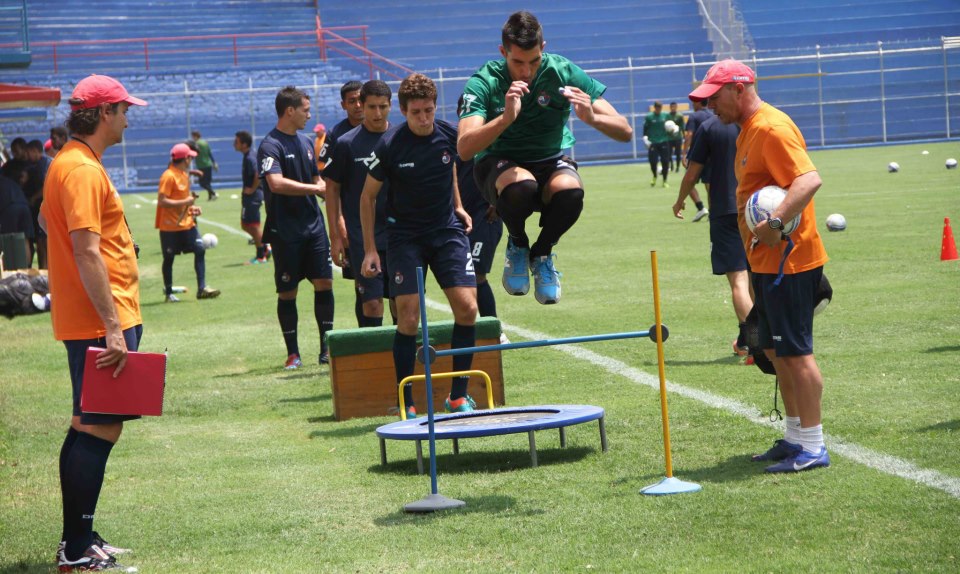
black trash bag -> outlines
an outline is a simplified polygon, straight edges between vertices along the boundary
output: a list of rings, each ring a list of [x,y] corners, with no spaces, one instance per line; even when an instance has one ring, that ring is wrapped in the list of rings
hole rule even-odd
[[[32,298],[33,294],[44,296],[49,293],[47,277],[40,275],[29,275],[22,273],[17,273],[0,281],[0,314],[10,319],[18,315],[31,314],[41,312],[34,304]]]

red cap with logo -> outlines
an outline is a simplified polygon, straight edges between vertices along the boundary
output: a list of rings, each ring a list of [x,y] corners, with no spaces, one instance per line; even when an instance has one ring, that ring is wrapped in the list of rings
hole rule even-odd
[[[708,71],[702,83],[688,95],[690,100],[706,100],[720,90],[724,85],[737,83],[750,84],[755,83],[755,75],[752,69],[739,61],[728,59],[714,64]]]
[[[172,147],[170,154],[173,160],[180,160],[189,157],[195,157],[199,154],[190,148],[187,144],[183,143],[178,143]]]
[[[69,100],[72,110],[89,109],[104,103],[112,104],[121,102],[125,102],[131,105],[144,106],[149,105],[144,100],[131,96],[120,82],[113,78],[105,75],[91,75],[79,82],[74,89]]]
[[[319,123],[314,126],[313,130],[315,133],[319,133],[327,131],[326,130],[325,126],[323,123]]]

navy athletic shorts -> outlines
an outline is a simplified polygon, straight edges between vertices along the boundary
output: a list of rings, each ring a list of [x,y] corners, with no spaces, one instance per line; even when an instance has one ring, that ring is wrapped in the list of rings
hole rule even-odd
[[[104,337],[97,339],[71,340],[63,341],[67,351],[68,363],[72,386],[73,404],[72,416],[80,416],[81,423],[92,425],[114,423],[141,418],[139,415],[117,415],[93,413],[81,413],[80,403],[87,348],[92,347],[106,348],[106,341]],[[128,351],[137,351],[142,335],[142,325],[138,325],[122,331]],[[112,371],[116,366],[108,367]]]
[[[479,210],[475,213],[470,214],[472,219],[472,231],[468,236],[475,273],[485,275],[489,274],[492,268],[495,253],[503,234],[503,222],[498,218],[491,222],[486,219],[486,210]]]
[[[577,171],[577,163],[569,157],[564,155],[549,159],[533,162],[516,162],[512,160],[491,155],[487,155],[475,164],[474,173],[475,180],[485,200],[492,205],[496,205],[498,196],[496,188],[496,181],[502,173],[515,167],[519,167],[531,173],[537,181],[538,189],[542,193],[550,178],[557,172],[567,172],[579,181],[582,189],[582,182]],[[542,207],[542,198],[540,196],[536,210],[540,211]]]
[[[800,273],[784,275],[779,286],[774,284],[777,274],[753,274],[753,284],[755,295],[755,305],[758,310],[758,320],[760,344],[763,349],[774,349],[777,357],[808,355],[813,354],[813,319],[816,297],[823,274],[823,266]]]
[[[377,277],[367,278],[361,272],[354,277],[356,288],[360,295],[361,301],[365,302],[382,299],[389,293],[389,284],[386,273],[381,272]],[[363,249],[355,248],[347,253],[350,263],[350,268],[355,269],[361,269],[365,253]],[[386,269],[387,261],[387,255],[385,251],[378,251],[381,264],[381,269]]]
[[[252,194],[241,194],[241,222],[244,224],[252,224],[261,222],[260,208],[263,203],[263,194],[262,190],[258,189]]]
[[[276,292],[280,293],[294,290],[303,279],[313,280],[318,279],[332,279],[333,271],[329,243],[325,233],[293,243],[289,243],[282,241],[274,241],[271,245],[273,251],[274,269]]]
[[[162,253],[168,255],[175,255],[185,253],[193,253],[199,244],[202,248],[200,241],[200,235],[196,226],[190,229],[179,231],[160,231],[160,238]]]
[[[429,266],[442,290],[453,287],[476,287],[476,278],[468,241],[462,230],[448,228],[432,233],[415,237],[388,237],[387,266],[391,297],[418,293],[416,268]]]
[[[711,216],[709,227],[711,246],[711,258],[713,275],[722,275],[729,272],[748,270],[748,263],[737,221],[737,214]]]

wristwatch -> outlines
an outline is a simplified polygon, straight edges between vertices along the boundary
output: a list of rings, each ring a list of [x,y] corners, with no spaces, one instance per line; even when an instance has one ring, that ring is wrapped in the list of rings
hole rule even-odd
[[[772,229],[779,230],[783,230],[783,223],[781,218],[770,218],[767,222],[768,226]]]

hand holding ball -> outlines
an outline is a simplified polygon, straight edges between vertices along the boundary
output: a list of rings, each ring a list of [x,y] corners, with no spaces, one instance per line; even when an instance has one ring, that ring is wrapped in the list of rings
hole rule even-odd
[[[746,204],[745,211],[745,217],[748,228],[753,232],[759,222],[770,219],[772,215],[786,196],[786,190],[777,186],[766,186],[751,195]],[[801,214],[797,214],[794,218],[788,221],[783,221],[782,233],[789,236],[799,225],[801,218]]]

